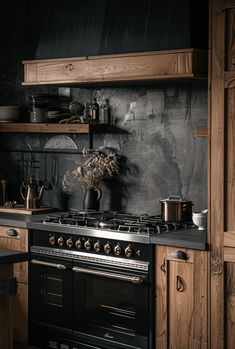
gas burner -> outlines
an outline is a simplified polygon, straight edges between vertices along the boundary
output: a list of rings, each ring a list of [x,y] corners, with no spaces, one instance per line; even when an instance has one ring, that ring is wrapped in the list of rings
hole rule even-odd
[[[148,216],[147,214],[137,215],[129,213],[116,212],[112,211],[86,211],[82,212],[78,211],[72,211],[63,213],[51,214],[44,219],[43,224],[57,224],[61,225],[83,227],[100,229],[126,233],[141,234],[159,234],[168,232],[172,230],[177,230],[195,227],[192,222],[166,222],[162,220],[160,215]]]

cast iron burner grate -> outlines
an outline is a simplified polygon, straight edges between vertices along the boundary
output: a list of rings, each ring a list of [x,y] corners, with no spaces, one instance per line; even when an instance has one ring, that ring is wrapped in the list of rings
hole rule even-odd
[[[124,213],[109,211],[89,211],[81,212],[74,211],[70,212],[54,214],[51,214],[46,217],[43,222],[45,224],[57,224],[61,225],[90,227],[95,228],[114,231],[122,232],[144,234],[159,234],[164,232],[168,232],[174,230],[186,229],[194,226],[192,222],[165,222],[162,220],[160,215],[150,216],[146,214],[138,215],[128,213]]]

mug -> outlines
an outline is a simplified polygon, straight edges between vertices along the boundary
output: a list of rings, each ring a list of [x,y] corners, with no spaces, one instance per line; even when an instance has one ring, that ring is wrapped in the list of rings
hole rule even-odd
[[[40,123],[47,122],[48,120],[47,116],[46,118],[46,113],[44,109],[40,108],[35,108],[31,111],[30,112],[30,122],[33,123]]]

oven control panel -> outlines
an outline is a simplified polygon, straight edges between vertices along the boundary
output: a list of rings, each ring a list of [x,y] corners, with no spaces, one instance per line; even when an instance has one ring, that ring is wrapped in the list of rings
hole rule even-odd
[[[101,239],[97,239],[82,237],[63,236],[63,235],[50,234],[48,237],[48,245],[54,247],[63,247],[71,249],[82,250],[98,253],[103,253],[107,255],[124,256],[129,258],[135,256],[141,256],[141,248],[136,249],[136,243],[132,244],[127,242],[114,241]]]
[[[129,258],[133,259],[144,260],[148,257],[148,253],[150,245],[133,242],[115,240],[113,239],[102,238],[81,236],[77,235],[70,234],[40,231],[33,231],[32,241],[32,245],[45,247],[58,248],[65,250],[87,252],[91,253],[116,257]]]

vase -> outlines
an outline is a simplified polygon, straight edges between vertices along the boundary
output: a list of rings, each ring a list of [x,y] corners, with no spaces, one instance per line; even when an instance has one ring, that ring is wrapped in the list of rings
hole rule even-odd
[[[98,188],[94,188],[96,189],[86,189],[83,201],[83,209],[86,210],[92,210],[99,211],[100,205],[101,194],[101,190]]]

